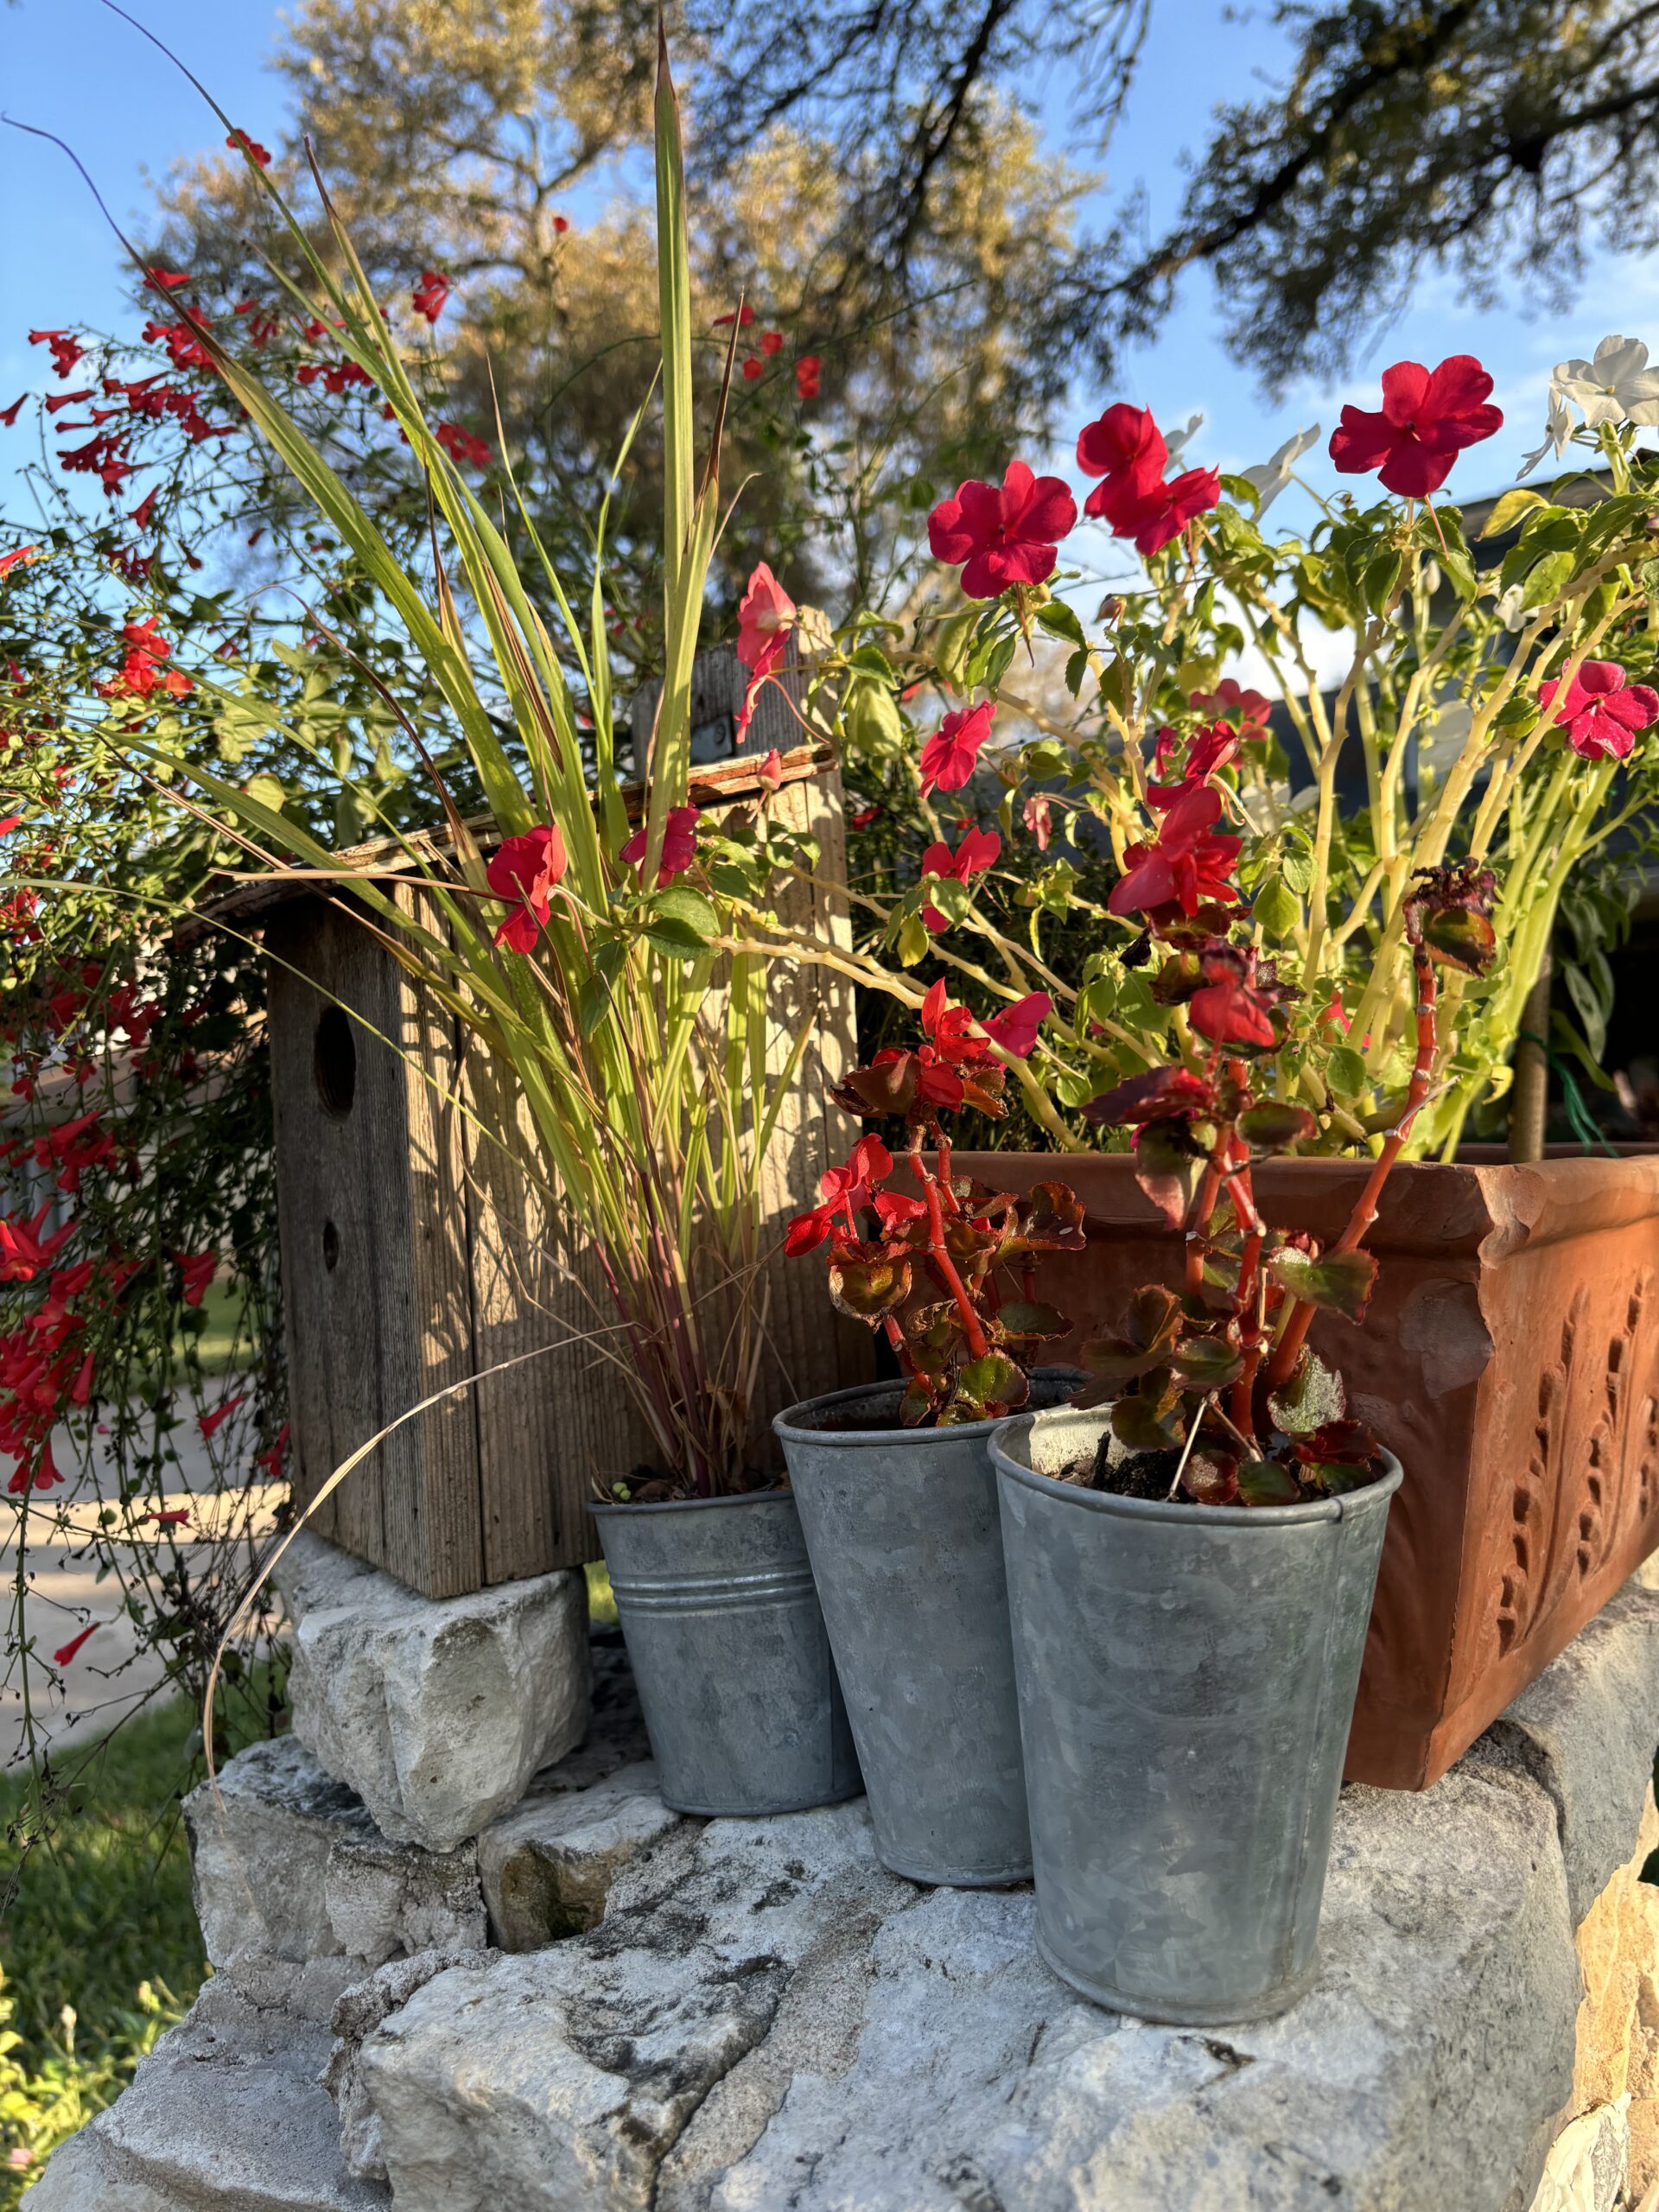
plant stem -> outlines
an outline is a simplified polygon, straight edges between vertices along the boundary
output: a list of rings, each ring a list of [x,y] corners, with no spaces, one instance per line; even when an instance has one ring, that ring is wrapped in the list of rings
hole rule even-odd
[[[937,1178],[929,1173],[921,1154],[922,1132],[918,1128],[912,1134],[910,1156],[912,1167],[922,1185],[928,1216],[930,1255],[938,1273],[957,1307],[970,1359],[984,1358],[989,1348],[977,1313],[944,1243],[943,1211]]]

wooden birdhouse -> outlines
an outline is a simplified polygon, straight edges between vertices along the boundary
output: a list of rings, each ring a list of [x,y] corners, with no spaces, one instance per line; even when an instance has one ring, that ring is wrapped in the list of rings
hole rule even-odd
[[[359,1445],[406,1415],[311,1518],[315,1530],[425,1594],[446,1597],[598,1557],[586,1501],[651,1454],[646,1433],[613,1366],[591,1342],[604,1294],[592,1258],[528,1175],[461,1110],[463,1098],[493,1129],[512,1126],[514,1102],[486,1093],[500,1077],[464,1049],[455,1024],[340,901],[311,887],[263,883],[232,893],[216,911],[263,922],[267,962],[276,1174],[296,1498],[304,1504]],[[824,970],[779,965],[772,982],[769,1052],[778,1068],[811,1002],[818,1020],[765,1168],[772,1362],[753,1423],[758,1460],[770,1462],[772,1413],[791,1400],[865,1379],[873,1370],[869,1334],[831,1313],[817,1273],[781,1255],[782,1224],[816,1200],[819,1177],[855,1141],[857,1129],[825,1095],[854,1053],[852,986]],[[779,902],[784,919],[849,944],[840,776],[827,752],[797,744],[800,727],[783,702],[766,696],[740,751],[732,722],[743,674],[728,652],[699,659],[693,798],[711,813],[762,791],[757,756],[780,750],[784,780],[771,805],[820,844],[819,871]],[[456,1393],[439,1394],[497,1363],[549,1344],[560,1347]],[[412,912],[420,888],[396,884],[395,897]],[[366,851],[342,860],[372,868]]]

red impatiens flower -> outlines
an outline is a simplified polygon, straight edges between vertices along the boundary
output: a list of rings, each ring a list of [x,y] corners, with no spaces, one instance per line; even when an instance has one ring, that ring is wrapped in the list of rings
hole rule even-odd
[[[54,1664],[60,1667],[66,1666],[71,1662],[83,1646],[102,1624],[95,1623],[81,1631],[65,1645],[58,1649],[53,1655]]]
[[[428,270],[423,272],[418,284],[413,289],[412,302],[414,311],[432,324],[435,324],[449,296],[450,288],[448,279],[439,272]]]
[[[1190,917],[1206,899],[1232,904],[1239,894],[1224,879],[1237,858],[1242,840],[1235,836],[1211,834],[1211,825],[1220,817],[1223,801],[1212,785],[1197,784],[1185,790],[1165,814],[1155,844],[1134,844],[1128,849],[1126,871],[1109,896],[1108,911],[1119,917],[1176,904]]]
[[[1567,688],[1552,721],[1567,730],[1568,745],[1585,760],[1623,760],[1630,754],[1637,734],[1659,721],[1659,693],[1646,685],[1629,685],[1625,669],[1613,661],[1586,660]],[[1540,685],[1541,703],[1550,708],[1561,687],[1558,678]]]
[[[1477,359],[1470,355],[1455,355],[1444,359],[1432,373],[1419,363],[1402,360],[1382,374],[1382,409],[1372,412],[1345,404],[1329,443],[1330,456],[1339,472],[1353,474],[1377,471],[1382,486],[1405,498],[1426,498],[1442,486],[1459,451],[1495,434],[1503,426],[1503,412],[1487,403],[1493,380]]]
[[[926,741],[920,758],[921,794],[925,799],[936,789],[949,791],[963,788],[973,774],[980,749],[990,734],[995,712],[994,703],[988,699],[972,709],[949,712],[944,716],[940,730]]]
[[[1034,1047],[1040,1024],[1052,1010],[1052,1002],[1048,994],[1039,992],[1028,995],[990,1016],[982,1018],[981,1027],[1001,1046],[1015,1058],[1027,1058]]]
[[[798,399],[802,402],[816,399],[820,396],[821,357],[815,354],[800,356],[795,365],[795,375]]]
[[[237,128],[226,137],[226,145],[231,150],[243,152],[262,168],[270,166],[272,157],[270,153],[245,130]]]
[[[739,635],[736,645],[737,658],[752,673],[735,721],[736,733],[740,739],[747,728],[760,690],[786,654],[788,634],[798,618],[796,605],[778,582],[766,563],[761,562],[753,571],[739,610]]]
[[[1148,785],[1147,800],[1154,810],[1166,810],[1188,790],[1205,782],[1234,760],[1242,745],[1241,733],[1224,720],[1194,734],[1187,746],[1180,783],[1172,784],[1154,783]],[[1172,731],[1162,730],[1154,753],[1154,766],[1167,767],[1172,749],[1166,747],[1164,741],[1175,735]]]
[[[50,351],[54,374],[63,378],[70,373],[84,354],[85,349],[72,334],[62,330],[32,330],[28,334],[28,342],[32,345],[45,344]]]
[[[1259,963],[1256,952],[1217,940],[1206,946],[1199,958],[1203,984],[1188,1002],[1188,1018],[1194,1030],[1214,1043],[1245,1049],[1273,1050],[1279,1041],[1271,1019],[1271,1008],[1291,993],[1278,982],[1271,963]]]
[[[1233,722],[1243,740],[1266,736],[1272,701],[1256,690],[1241,686],[1235,678],[1226,677],[1218,682],[1212,692],[1192,694],[1191,704],[1196,710]]]
[[[1077,459],[1079,468],[1090,477],[1132,482],[1141,492],[1149,492],[1161,481],[1168,458],[1166,443],[1150,411],[1119,403],[1109,407],[1099,419],[1085,426],[1077,439]],[[1100,514],[1098,491],[1085,504],[1086,513]]]
[[[971,827],[965,832],[955,854],[942,841],[928,846],[922,857],[922,874],[956,880],[966,885],[973,875],[992,867],[1001,853],[1001,835]],[[938,934],[950,927],[948,918],[931,904],[922,908],[922,918],[928,931]]]
[[[839,1213],[850,1236],[857,1236],[856,1214],[860,1207],[871,1202],[871,1184],[879,1182],[892,1172],[892,1156],[878,1135],[868,1135],[859,1140],[844,1166],[829,1169],[820,1179],[820,1205],[791,1220],[785,1233],[785,1251],[791,1257],[813,1249],[832,1232]]]
[[[692,805],[670,810],[665,824],[657,886],[660,889],[689,868],[694,857],[696,827],[700,817],[699,810]],[[647,829],[642,825],[621,848],[619,857],[622,862],[637,866],[644,863],[647,842]]]
[[[486,871],[490,891],[510,903],[508,914],[495,932],[494,942],[521,954],[532,951],[549,915],[552,892],[566,872],[567,855],[558,826],[549,823],[505,841],[490,860]]]
[[[975,480],[961,485],[955,498],[942,501],[929,517],[929,540],[935,558],[963,567],[961,588],[969,598],[992,599],[1012,585],[1043,583],[1053,572],[1058,561],[1058,542],[1070,533],[1077,520],[1076,502],[1063,480],[1052,476],[1035,477],[1025,462],[1010,462],[1000,488]]]
[[[1109,521],[1115,536],[1132,538],[1141,554],[1147,557],[1162,550],[1195,518],[1219,503],[1218,470],[1192,468],[1166,484],[1162,474],[1169,459],[1166,442],[1149,411],[1118,403],[1079,434],[1077,461],[1086,474],[1103,479],[1085,501],[1085,513]]]

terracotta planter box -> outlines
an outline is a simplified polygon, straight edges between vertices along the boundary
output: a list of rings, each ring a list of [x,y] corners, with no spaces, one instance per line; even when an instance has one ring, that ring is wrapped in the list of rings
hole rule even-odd
[[[1659,1155],[1553,1159],[1534,1166],[1411,1165],[1395,1170],[1369,1243],[1381,1266],[1370,1315],[1363,1330],[1322,1316],[1311,1339],[1345,1374],[1352,1406],[1402,1462],[1406,1477],[1391,1513],[1349,1752],[1347,1778],[1409,1790],[1429,1786],[1599,1610],[1659,1541]],[[1077,1325],[1077,1338],[1045,1353],[1064,1358],[1081,1338],[1116,1325],[1131,1292],[1143,1281],[1176,1281],[1180,1244],[1135,1186],[1126,1155],[957,1154],[959,1166],[995,1186],[1019,1191],[1056,1175],[1070,1181],[1088,1209],[1091,1241],[1086,1254],[1056,1256],[1041,1274],[1044,1290]],[[1358,1161],[1274,1162],[1256,1171],[1257,1198],[1270,1222],[1333,1238],[1347,1218],[1365,1171]]]

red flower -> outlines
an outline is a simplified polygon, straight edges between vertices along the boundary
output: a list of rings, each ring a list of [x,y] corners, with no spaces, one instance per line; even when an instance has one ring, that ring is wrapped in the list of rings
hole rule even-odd
[[[753,381],[758,380],[764,372],[763,363],[757,358],[750,357],[742,363],[742,375],[746,380]]]
[[[200,1307],[204,1295],[213,1281],[218,1267],[217,1255],[212,1251],[198,1255],[175,1253],[171,1255],[181,1269],[183,1301],[188,1306]]]
[[[1209,834],[1222,811],[1222,799],[1212,785],[1202,783],[1185,789],[1165,814],[1155,844],[1132,844],[1126,855],[1129,866],[1108,898],[1108,912],[1119,916],[1154,910],[1175,902],[1190,917],[1207,898],[1230,904],[1236,900],[1237,891],[1225,881],[1226,872],[1236,863],[1242,842],[1236,836]]]
[[[1116,537],[1131,538],[1142,556],[1148,558],[1163,549],[1198,515],[1217,506],[1220,496],[1219,471],[1215,468],[1193,468],[1166,483],[1160,481],[1144,491],[1129,477],[1106,480],[1090,495],[1086,511],[1108,520]]]
[[[783,779],[782,758],[778,747],[773,747],[769,750],[758,772],[759,779],[773,795],[780,789]]]
[[[941,841],[928,847],[922,856],[922,873],[968,884],[973,875],[990,868],[1000,855],[1001,839],[997,832],[986,833],[971,827],[967,830],[955,854]],[[948,918],[931,904],[922,908],[922,919],[929,931],[938,934],[949,927]]]
[[[226,137],[225,143],[230,150],[243,152],[262,168],[270,166],[272,156],[264,146],[252,139],[245,130],[236,129]]]
[[[491,459],[491,449],[486,441],[454,423],[446,422],[440,423],[435,434],[436,441],[454,462],[480,467],[487,467]]]
[[[746,328],[752,325],[755,319],[753,308],[746,302],[738,309],[725,313],[714,318],[714,327],[719,327],[734,323],[741,328]]]
[[[1012,585],[1040,583],[1053,573],[1058,560],[1058,542],[1070,532],[1077,519],[1074,498],[1062,480],[1053,476],[1034,477],[1027,465],[1016,460],[1008,465],[1001,488],[975,480],[960,485],[957,497],[940,502],[929,518],[929,540],[935,558],[963,565],[961,588],[969,598],[991,599]]]
[[[1150,412],[1120,402],[1107,409],[1101,417],[1084,428],[1077,439],[1077,459],[1079,468],[1090,477],[1130,481],[1141,492],[1150,492],[1161,481],[1168,459],[1166,444]],[[1090,494],[1084,512],[1097,515],[1099,493]]]
[[[1443,484],[1459,451],[1495,434],[1504,420],[1499,409],[1486,404],[1493,379],[1474,356],[1455,355],[1444,359],[1432,373],[1418,362],[1402,361],[1384,371],[1382,379],[1382,409],[1373,413],[1344,404],[1339,424],[1329,441],[1330,456],[1339,472],[1353,474],[1376,471],[1384,487],[1405,498],[1426,498]]]
[[[941,977],[927,990],[920,1011],[921,1026],[938,1060],[951,1065],[975,1065],[992,1057],[971,1014],[965,1007],[949,1005],[945,981]]]
[[[148,527],[159,487],[153,487],[141,501],[137,508],[131,512],[129,518],[141,530]]]
[[[413,311],[431,324],[435,324],[449,295],[450,287],[447,278],[439,272],[428,270],[423,272],[418,284],[412,289]]]
[[[1195,734],[1188,747],[1180,783],[1173,785],[1150,784],[1147,791],[1148,803],[1155,810],[1167,810],[1188,790],[1205,782],[1236,758],[1243,741],[1240,733],[1224,720]],[[1154,754],[1155,766],[1166,757],[1165,737],[1173,738],[1174,733],[1161,730]]]
[[[1222,679],[1212,692],[1192,694],[1191,703],[1195,709],[1233,722],[1239,730],[1242,740],[1265,735],[1271,707],[1270,699],[1253,689],[1243,688],[1232,677]]]
[[[827,1171],[820,1179],[820,1205],[791,1219],[785,1232],[785,1252],[791,1257],[813,1249],[834,1231],[837,1212],[842,1215],[849,1235],[857,1236],[855,1215],[861,1206],[871,1202],[871,1185],[885,1179],[893,1170],[892,1156],[878,1135],[868,1135],[859,1140],[845,1166]]]
[[[1644,685],[1629,685],[1625,670],[1617,663],[1586,659],[1567,688],[1553,721],[1567,729],[1569,746],[1585,760],[1623,760],[1630,753],[1637,735],[1659,720],[1659,693]],[[1552,705],[1561,687],[1558,678],[1540,685],[1539,696],[1546,709]]]
[[[658,877],[658,888],[662,888],[689,868],[695,855],[695,840],[700,810],[693,806],[671,809],[665,823],[662,852]],[[618,858],[624,863],[639,866],[645,861],[648,830],[644,824],[621,848]]]
[[[1277,983],[1270,964],[1259,969],[1256,952],[1218,942],[1206,948],[1199,959],[1204,984],[1189,1001],[1188,1014],[1192,1027],[1213,1043],[1271,1051],[1278,1041],[1270,1016],[1272,1007],[1289,993]]]
[[[849,825],[853,830],[861,830],[865,829],[883,813],[884,810],[880,804],[874,804],[861,810],[851,817]]]
[[[1046,992],[1028,995],[981,1021],[981,1027],[1002,1048],[1016,1058],[1027,1058],[1033,1048],[1040,1024],[1052,1010],[1052,1001]]]
[[[3,579],[16,567],[27,564],[39,556],[38,546],[26,545],[10,550],[0,556],[0,579]]]
[[[166,271],[156,265],[146,270],[146,282],[148,286],[164,293],[169,292],[188,284],[192,280],[188,273]]]
[[[198,1424],[200,1435],[204,1441],[208,1441],[241,1404],[245,1402],[247,1393],[240,1393],[225,1401],[212,1412],[200,1415]]]
[[[567,855],[558,826],[549,823],[505,841],[486,865],[486,880],[491,892],[509,903],[509,912],[495,932],[494,942],[521,954],[534,950],[541,929],[549,918],[551,894],[567,868]]]
[[[739,634],[735,648],[738,658],[752,673],[735,723],[736,734],[741,738],[747,728],[760,690],[786,653],[788,633],[796,622],[798,609],[764,561],[753,570],[739,612]]]
[[[180,1510],[147,1512],[143,1517],[145,1521],[156,1522],[159,1527],[175,1527],[188,1525],[190,1516],[188,1508]]]
[[[800,357],[794,366],[798,399],[803,402],[817,398],[820,395],[821,357],[812,354]]]
[[[47,345],[51,353],[54,374],[63,377],[70,373],[84,354],[85,349],[71,334],[61,330],[39,330],[28,333],[28,343]]]
[[[563,236],[568,232],[569,226],[568,219],[561,214],[555,214],[552,219],[552,227],[556,236]]]
[[[8,408],[0,410],[0,423],[8,428],[15,426],[20,410],[29,394],[25,391]]]
[[[70,1663],[82,1647],[102,1624],[95,1623],[87,1627],[53,1654],[54,1664],[62,1668]]]
[[[95,1357],[90,1353],[85,1357],[78,1371],[69,1395],[70,1402],[78,1407],[85,1407],[90,1401],[95,1369]]]
[[[920,760],[921,794],[925,799],[935,788],[949,791],[963,788],[973,773],[980,748],[990,734],[995,712],[993,702],[988,700],[969,709],[947,712],[939,730],[925,743]]]
[[[784,334],[779,331],[769,330],[762,333],[760,341],[760,350],[762,354],[768,357],[774,356],[781,351],[785,342]]]

